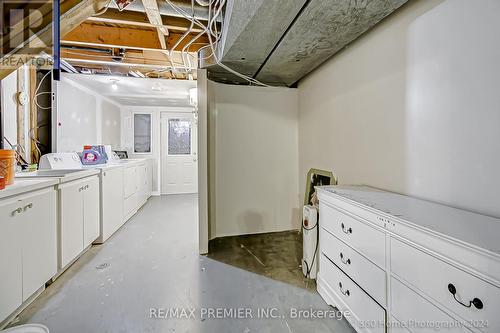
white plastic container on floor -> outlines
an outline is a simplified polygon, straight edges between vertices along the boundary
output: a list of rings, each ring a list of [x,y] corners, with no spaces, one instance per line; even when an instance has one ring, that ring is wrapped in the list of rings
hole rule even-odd
[[[22,325],[14,327],[1,331],[3,333],[49,333],[49,329],[45,326],[40,324],[28,324],[26,325]]]
[[[302,270],[305,278],[316,279],[317,274],[318,238],[318,210],[314,206],[306,205],[303,209],[303,219],[302,223],[303,241],[303,249]]]

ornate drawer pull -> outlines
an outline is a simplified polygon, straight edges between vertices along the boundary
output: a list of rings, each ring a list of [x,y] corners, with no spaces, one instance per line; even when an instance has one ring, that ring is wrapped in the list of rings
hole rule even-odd
[[[456,302],[457,302],[463,306],[469,308],[471,308],[473,304],[477,309],[481,309],[483,308],[483,304],[481,300],[479,298],[475,298],[471,301],[469,301],[469,304],[464,303],[458,299],[457,299],[456,295],[457,291],[455,286],[454,285],[450,283],[449,285],[448,283],[448,289],[449,291],[453,296]]]
[[[344,256],[342,252],[340,254],[340,258],[343,263],[347,265],[350,265],[351,264],[351,260],[349,258],[346,260],[344,260]]]
[[[341,227],[343,232],[347,234],[352,234],[352,229],[350,226],[346,231],[344,223],[341,223]]]
[[[11,216],[16,216],[14,215],[19,214],[23,212],[23,209],[20,207],[16,209],[17,210],[12,211]]]
[[[33,207],[33,203],[29,203],[28,205],[24,206],[24,211],[28,210],[26,209],[31,209]]]
[[[344,291],[343,288],[343,286],[341,282],[339,282],[339,288],[342,294],[346,296],[350,296],[350,291],[348,290]]]

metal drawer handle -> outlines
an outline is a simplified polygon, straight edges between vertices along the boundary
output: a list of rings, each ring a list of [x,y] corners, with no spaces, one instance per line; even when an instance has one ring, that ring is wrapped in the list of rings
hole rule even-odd
[[[469,304],[464,303],[458,299],[457,299],[456,295],[457,291],[455,286],[454,285],[450,283],[449,285],[448,283],[448,289],[449,291],[453,296],[456,302],[467,308],[471,308],[473,304],[477,309],[481,309],[483,308],[483,304],[481,300],[479,298],[475,298],[471,301],[469,301]]]
[[[339,288],[342,294],[346,296],[350,296],[350,291],[348,290],[344,291],[343,288],[343,286],[341,282],[339,282]]]
[[[16,216],[14,215],[18,214],[22,213],[23,209],[20,207],[16,209],[17,210],[12,211],[11,216]]]
[[[28,205],[24,206],[24,211],[28,210],[26,209],[31,209],[33,207],[33,203],[29,203]]]
[[[352,229],[350,226],[346,231],[344,223],[341,223],[341,227],[343,232],[347,234],[352,234]]]
[[[346,260],[344,260],[344,256],[342,252],[340,254],[340,258],[343,263],[347,265],[350,265],[351,264],[351,260],[349,258]]]

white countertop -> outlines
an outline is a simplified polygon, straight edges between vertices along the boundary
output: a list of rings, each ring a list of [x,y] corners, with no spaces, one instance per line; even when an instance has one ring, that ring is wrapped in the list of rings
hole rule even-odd
[[[446,237],[451,238],[494,253],[500,256],[500,219],[463,210],[432,202],[364,186],[327,186],[315,187],[319,192],[339,197],[348,202],[361,204],[369,210],[385,213],[418,228],[426,229]]]
[[[59,181],[57,179],[47,178],[30,178],[22,179],[16,178],[14,184],[7,186],[4,190],[0,190],[0,199],[16,195],[22,194],[28,192],[37,190],[56,185]]]
[[[109,163],[96,165],[86,165],[82,167],[85,169],[103,169],[101,170],[120,167],[124,167],[145,162],[146,162],[150,159],[147,158],[143,158],[145,159],[123,159],[118,162]]]
[[[58,184],[66,183],[72,181],[99,174],[99,169],[83,169],[81,170],[43,170],[23,173],[19,173],[15,175],[16,181],[22,179],[52,179],[56,180]]]

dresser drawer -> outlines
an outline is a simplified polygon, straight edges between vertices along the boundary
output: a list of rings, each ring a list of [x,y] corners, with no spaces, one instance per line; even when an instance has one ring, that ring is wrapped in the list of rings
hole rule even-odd
[[[410,283],[463,319],[484,332],[500,333],[500,319],[498,315],[500,307],[500,289],[468,273],[396,239],[391,238],[391,269],[393,273]],[[475,304],[469,303],[475,299]],[[451,291],[455,292],[455,297]]]
[[[384,306],[386,305],[386,273],[367,259],[324,229],[320,230],[320,247],[322,252],[344,272],[348,275],[377,301]]]
[[[456,333],[470,333],[470,331],[431,303],[426,300],[409,288],[404,285],[393,277],[391,280],[391,288],[392,314],[398,321],[391,321],[391,325],[394,325],[392,332],[400,332],[425,333],[429,332]]]
[[[404,325],[394,317],[391,317],[390,324],[390,328],[388,331],[388,333],[411,333],[406,327],[405,325]]]
[[[346,319],[356,328],[358,332],[381,333],[385,333],[385,311],[367,294],[325,256],[321,254],[320,259],[320,265],[321,269],[320,274],[322,281],[327,284],[328,289],[335,297],[339,302],[339,304],[335,304],[340,311],[345,311]]]
[[[320,225],[341,240],[368,258],[380,267],[385,269],[385,233],[378,230],[350,216],[343,213],[328,205],[320,203]]]

